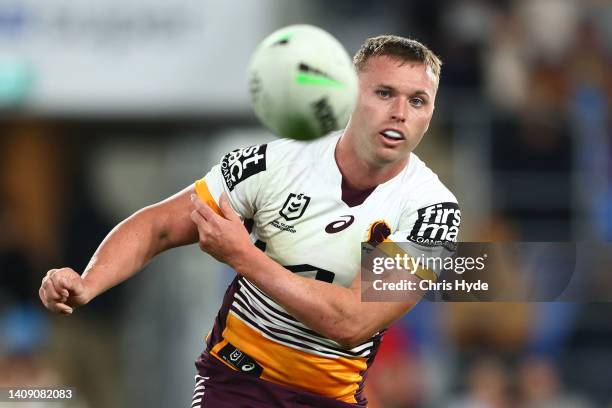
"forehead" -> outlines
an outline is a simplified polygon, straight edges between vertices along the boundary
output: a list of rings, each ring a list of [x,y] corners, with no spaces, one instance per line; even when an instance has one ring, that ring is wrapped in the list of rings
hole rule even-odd
[[[413,61],[404,61],[388,56],[376,56],[370,58],[367,62],[363,70],[358,73],[360,81],[370,86],[386,85],[409,92],[419,89],[427,91],[431,95],[435,94],[436,87],[436,78],[431,68],[421,62]]]

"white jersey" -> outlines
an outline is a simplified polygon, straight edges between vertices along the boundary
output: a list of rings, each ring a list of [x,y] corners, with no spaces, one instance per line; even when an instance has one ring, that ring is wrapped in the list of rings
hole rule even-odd
[[[397,176],[369,191],[352,191],[345,187],[335,159],[335,148],[342,133],[338,132],[314,141],[304,142],[284,139],[230,152],[201,180],[195,183],[198,196],[215,207],[222,192],[226,192],[233,207],[251,228],[252,241],[277,263],[302,276],[349,287],[360,268],[361,242],[379,243],[384,240],[415,242],[419,245],[444,246],[456,242],[459,227],[460,215],[456,198],[415,154],[411,154],[408,164]],[[208,340],[209,352],[236,370],[241,368],[224,357],[224,352],[237,350],[247,355],[258,364],[258,375],[263,379],[352,403],[360,403],[363,376],[375,354],[380,338],[380,334],[352,349],[347,349],[304,326],[247,279],[238,276],[229,289],[212,334]]]

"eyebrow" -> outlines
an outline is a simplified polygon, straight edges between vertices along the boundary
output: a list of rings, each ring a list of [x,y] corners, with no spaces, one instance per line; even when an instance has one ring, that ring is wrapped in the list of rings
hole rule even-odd
[[[431,98],[431,96],[426,90],[420,89],[411,94],[411,95],[422,96],[426,96],[427,98]],[[384,84],[379,84],[375,86],[377,87],[375,88],[382,88],[396,92],[397,92],[397,88],[393,86]]]
[[[428,97],[429,99],[430,95],[427,91],[423,90],[416,90],[418,91],[414,92],[414,95],[423,95]]]

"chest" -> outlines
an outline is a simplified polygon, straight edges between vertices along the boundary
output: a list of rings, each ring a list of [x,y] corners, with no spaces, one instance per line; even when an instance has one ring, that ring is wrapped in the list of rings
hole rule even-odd
[[[278,183],[275,189],[267,194],[255,216],[253,234],[259,244],[271,258],[291,270],[304,276],[346,286],[350,285],[360,267],[361,243],[374,238],[380,238],[381,225],[386,227],[390,233],[396,230],[401,216],[401,202],[394,199],[387,189],[378,188],[369,195],[362,204],[352,207],[343,202],[341,187],[307,179],[297,183]]]

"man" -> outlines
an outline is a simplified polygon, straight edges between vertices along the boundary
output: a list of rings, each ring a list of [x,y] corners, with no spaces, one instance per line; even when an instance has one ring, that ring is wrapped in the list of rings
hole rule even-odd
[[[200,248],[235,269],[238,274],[228,289],[203,354],[198,359],[193,407],[291,407],[300,406],[333,407],[365,406],[367,402],[363,394],[364,377],[373,360],[384,329],[410,309],[417,301],[362,303],[360,289],[360,242],[406,241],[440,247],[456,240],[456,234],[440,233],[441,228],[424,228],[420,226],[458,225],[460,217],[456,199],[413,152],[427,130],[434,110],[441,64],[438,58],[421,43],[396,36],[381,36],[367,40],[354,58],[360,89],[357,105],[346,129],[311,142],[283,140],[231,152],[202,179],[169,199],[141,210],[117,226],[102,243],[81,277],[69,268],[51,270],[43,280],[39,296],[50,310],[67,314],[104,291],[132,276],[157,254],[172,247],[199,242]]]

